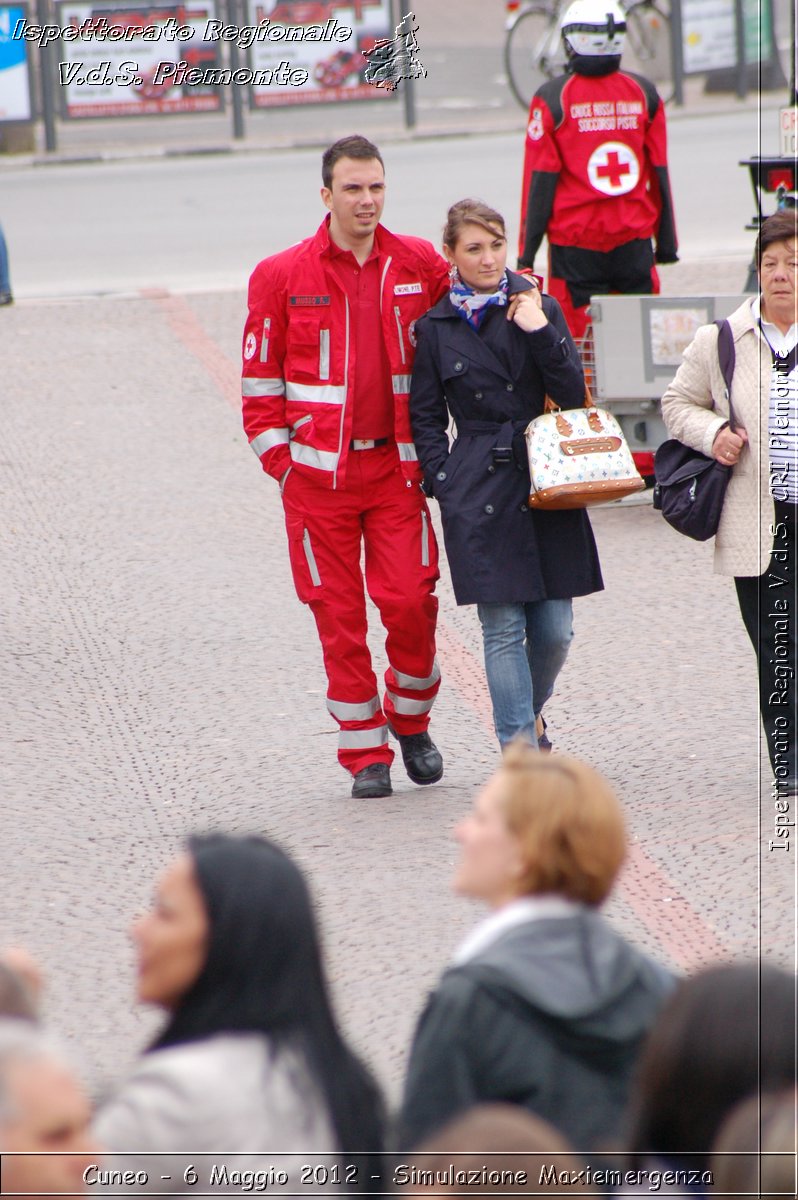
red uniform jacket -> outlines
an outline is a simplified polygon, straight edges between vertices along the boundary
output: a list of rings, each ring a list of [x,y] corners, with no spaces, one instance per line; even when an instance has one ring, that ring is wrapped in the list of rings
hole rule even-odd
[[[552,244],[605,252],[633,239],[656,237],[658,262],[675,261],[677,245],[667,167],[666,128],[663,104],[653,84],[640,76],[618,70],[597,78],[572,73],[547,82],[537,91],[531,103],[525,148],[519,263],[531,267],[545,233]]]
[[[290,466],[324,487],[335,488],[343,483],[351,438],[352,409],[351,396],[355,374],[355,349],[351,343],[349,305],[329,262],[328,217],[314,236],[261,262],[250,277],[249,313],[244,333],[242,394],[244,429],[265,470],[279,480]],[[428,242],[413,237],[400,237],[379,226],[377,234],[380,260],[382,333],[390,367],[395,409],[395,436],[405,477],[418,482],[422,477],[412,439],[408,402],[414,346],[414,323],[439,299],[448,286],[447,264]]]

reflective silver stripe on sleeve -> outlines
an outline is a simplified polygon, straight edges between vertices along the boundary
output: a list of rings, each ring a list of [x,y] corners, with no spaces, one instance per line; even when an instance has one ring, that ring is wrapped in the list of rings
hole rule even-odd
[[[290,453],[293,461],[322,470],[335,471],[339,457],[336,452],[321,451],[307,445],[301,444],[292,439],[289,444]]]
[[[314,587],[321,587],[321,580],[312,547],[309,530],[305,527],[303,538],[303,547],[312,583]]]
[[[249,377],[243,377],[242,382],[242,394],[243,398],[252,397],[261,397],[282,395],[285,391],[285,381],[281,378],[266,379]]]
[[[327,329],[321,329],[319,333],[320,344],[319,349],[319,379],[329,379],[330,369],[330,331]]]
[[[395,677],[397,686],[409,690],[416,690],[420,691],[430,687],[441,679],[441,675],[440,670],[436,659],[433,664],[433,670],[431,675],[426,678],[419,678],[407,675],[400,672],[393,668],[393,672]]]
[[[413,462],[418,460],[416,449],[413,442],[397,442],[397,447],[399,455],[401,461],[406,462]]]
[[[434,703],[434,698],[423,700],[415,700],[409,699],[399,696],[388,690],[387,695],[392,702],[397,713],[407,715],[421,715],[430,711]]]
[[[333,405],[343,405],[346,397],[346,387],[337,385],[315,385],[301,384],[287,380],[285,390],[287,400],[295,402],[312,403],[325,403]]]
[[[408,373],[403,375],[392,375],[392,385],[394,394],[404,394],[409,393],[411,384],[411,377]]]
[[[339,734],[339,749],[375,748],[386,744],[388,740],[387,724],[373,729],[361,730],[341,730]]]
[[[328,711],[336,718],[347,721],[358,721],[367,720],[376,715],[380,708],[379,696],[375,695],[372,699],[364,703],[354,703],[338,701],[328,698],[326,702]]]
[[[289,431],[287,427],[281,428],[273,428],[265,431],[255,437],[250,443],[250,445],[258,457],[277,445],[288,444],[289,440]]]

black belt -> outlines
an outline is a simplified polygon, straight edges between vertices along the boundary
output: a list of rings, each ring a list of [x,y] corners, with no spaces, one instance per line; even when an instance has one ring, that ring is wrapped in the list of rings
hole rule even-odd
[[[374,439],[352,439],[349,445],[349,449],[358,451],[371,449],[387,445],[390,439],[386,437]]]

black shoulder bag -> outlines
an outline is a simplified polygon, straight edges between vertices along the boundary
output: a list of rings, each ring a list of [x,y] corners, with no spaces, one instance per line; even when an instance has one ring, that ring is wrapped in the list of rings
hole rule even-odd
[[[674,438],[661,443],[655,454],[655,472],[656,482],[653,495],[653,507],[661,511],[666,521],[679,532],[695,540],[706,541],[717,533],[726,490],[732,468],[687,446]],[[735,421],[731,403],[731,389],[735,363],[735,350],[733,336],[727,320],[716,321],[718,328],[718,355],[729,404],[729,425],[734,431]]]

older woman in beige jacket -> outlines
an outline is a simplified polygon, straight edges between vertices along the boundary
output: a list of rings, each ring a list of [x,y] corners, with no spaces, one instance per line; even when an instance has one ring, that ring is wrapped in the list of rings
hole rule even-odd
[[[770,758],[781,799],[798,794],[795,717],[796,631],[795,515],[798,496],[798,374],[795,363],[798,328],[796,278],[798,267],[798,217],[794,209],[781,211],[763,223],[755,250],[762,294],[745,301],[729,318],[736,354],[731,396],[736,428],[729,427],[729,401],[718,358],[718,330],[713,324],[699,329],[662,401],[663,418],[671,436],[733,468],[715,541],[714,571],[734,577],[741,612],[759,664],[760,707]]]

